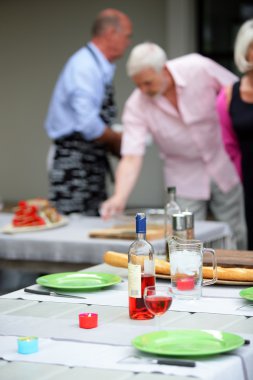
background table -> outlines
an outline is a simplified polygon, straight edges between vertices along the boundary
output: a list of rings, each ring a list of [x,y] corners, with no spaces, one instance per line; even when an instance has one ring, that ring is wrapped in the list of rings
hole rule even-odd
[[[85,267],[103,262],[103,255],[105,251],[110,250],[121,252],[127,252],[131,241],[127,240],[113,239],[95,239],[89,237],[89,232],[94,229],[98,229],[112,226],[116,221],[110,221],[106,222],[97,217],[86,217],[78,215],[70,215],[68,225],[55,229],[36,232],[24,233],[9,235],[0,233],[0,267],[6,266],[17,267],[19,269],[36,270],[51,272],[75,269],[81,269]],[[229,226],[225,223],[209,221],[197,221],[195,224],[195,232],[196,238],[204,242],[206,246],[221,248],[233,248],[230,244],[230,231]],[[160,239],[151,241],[154,247],[156,254],[164,253],[165,243],[164,239]],[[11,221],[12,215],[7,213],[2,213],[0,216],[0,229]]]
[[[253,349],[252,341],[253,337],[253,317],[249,317],[246,312],[241,315],[229,313],[217,309],[210,312],[192,312],[192,301],[185,301],[185,311],[178,311],[176,306],[163,316],[161,322],[163,329],[209,329],[232,332],[251,340],[250,344],[228,353],[206,358],[194,358],[197,367],[192,368],[144,363],[140,360],[151,357],[137,351],[131,346],[131,339],[135,336],[154,330],[154,320],[144,321],[129,320],[127,306],[118,306],[113,295],[118,292],[120,301],[127,304],[127,270],[103,264],[92,268],[93,270],[120,274],[123,280],[121,284],[103,291],[100,298],[104,300],[103,304],[93,293],[93,302],[89,299],[72,299],[32,295],[26,293],[22,290],[0,297],[0,358],[0,378],[6,380],[16,380],[31,379],[42,380],[46,378],[52,380],[106,379],[117,380],[161,380],[165,379],[178,380],[187,379],[191,376],[204,380],[253,380],[253,365],[252,361]],[[223,287],[211,286],[206,288],[202,303],[235,302],[243,304],[244,300],[239,297],[239,287]],[[40,353],[33,355],[17,355],[16,350],[16,340],[19,335],[32,335],[38,331],[40,346]],[[79,330],[77,320],[78,312],[97,312],[99,316],[99,324],[97,329],[89,330]],[[136,359],[135,364],[124,360],[137,354],[141,359]]]

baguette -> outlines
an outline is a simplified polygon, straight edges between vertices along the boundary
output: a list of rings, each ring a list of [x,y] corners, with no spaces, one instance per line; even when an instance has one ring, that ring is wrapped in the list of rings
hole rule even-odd
[[[247,281],[252,282],[253,280],[253,269],[245,268],[225,268],[218,266],[217,269],[217,276],[218,280],[238,281],[247,282]],[[209,278],[213,278],[213,272],[212,267],[203,267],[203,277],[209,279]]]
[[[217,270],[217,276],[218,280],[238,281],[249,282],[253,282],[253,269],[245,268],[224,268],[218,265]],[[107,251],[104,255],[104,262],[108,264],[113,266],[127,268],[128,266],[128,258],[127,254],[111,251]],[[167,261],[159,259],[155,259],[155,268],[156,274],[170,275],[170,265]],[[212,267],[203,266],[203,277],[207,279],[213,278],[213,272]]]
[[[104,262],[108,264],[113,266],[127,268],[128,266],[128,255],[123,253],[120,253],[112,251],[106,251],[104,255]],[[155,260],[155,270],[157,274],[162,274],[169,275],[170,271],[170,264],[164,260],[156,259]],[[139,264],[142,264],[143,260],[140,258]]]
[[[112,251],[108,251],[106,252],[105,253],[103,257],[104,261],[104,262],[110,265],[117,267],[127,268],[128,266],[128,255],[123,253],[120,253]]]

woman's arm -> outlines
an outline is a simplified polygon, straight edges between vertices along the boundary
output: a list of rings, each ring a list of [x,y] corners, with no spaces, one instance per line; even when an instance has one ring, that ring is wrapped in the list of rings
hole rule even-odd
[[[231,86],[225,88],[223,87],[218,95],[216,102],[216,107],[218,114],[220,122],[223,142],[226,150],[237,171],[240,178],[242,179],[241,160],[241,153],[239,143],[233,128],[232,121],[230,115],[228,111],[231,99],[232,90]]]

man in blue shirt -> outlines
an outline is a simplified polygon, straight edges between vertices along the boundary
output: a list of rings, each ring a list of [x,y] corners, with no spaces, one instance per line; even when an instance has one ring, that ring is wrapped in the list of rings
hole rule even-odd
[[[113,131],[110,127],[116,114],[116,109],[114,103],[112,81],[114,76],[115,66],[113,62],[122,56],[129,45],[132,31],[132,25],[127,15],[115,9],[104,9],[97,17],[93,24],[91,41],[70,57],[63,69],[56,84],[49,107],[45,125],[47,133],[54,143],[54,152],[52,164],[49,173],[49,198],[59,211],[64,214],[76,212],[88,215],[98,215],[98,210],[101,202],[107,198],[106,189],[106,172],[110,168],[107,156],[107,150],[119,157],[120,153],[121,134]]]

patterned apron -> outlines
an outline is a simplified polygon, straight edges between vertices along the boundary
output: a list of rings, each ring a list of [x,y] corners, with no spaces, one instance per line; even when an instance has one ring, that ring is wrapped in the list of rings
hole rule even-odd
[[[77,131],[72,134],[58,139],[54,141],[55,147],[55,153],[52,167],[49,173],[49,181],[50,185],[49,192],[49,198],[61,214],[80,213],[91,216],[97,216],[100,204],[107,198],[106,187],[106,174],[108,171],[113,180],[113,175],[106,152],[105,144],[85,140],[84,136]],[[102,106],[100,112],[100,116],[107,126],[111,126],[113,120],[116,115],[116,109],[113,96],[114,94],[112,85],[105,84],[105,93]],[[99,65],[97,58],[91,49],[87,46],[95,61]]]

